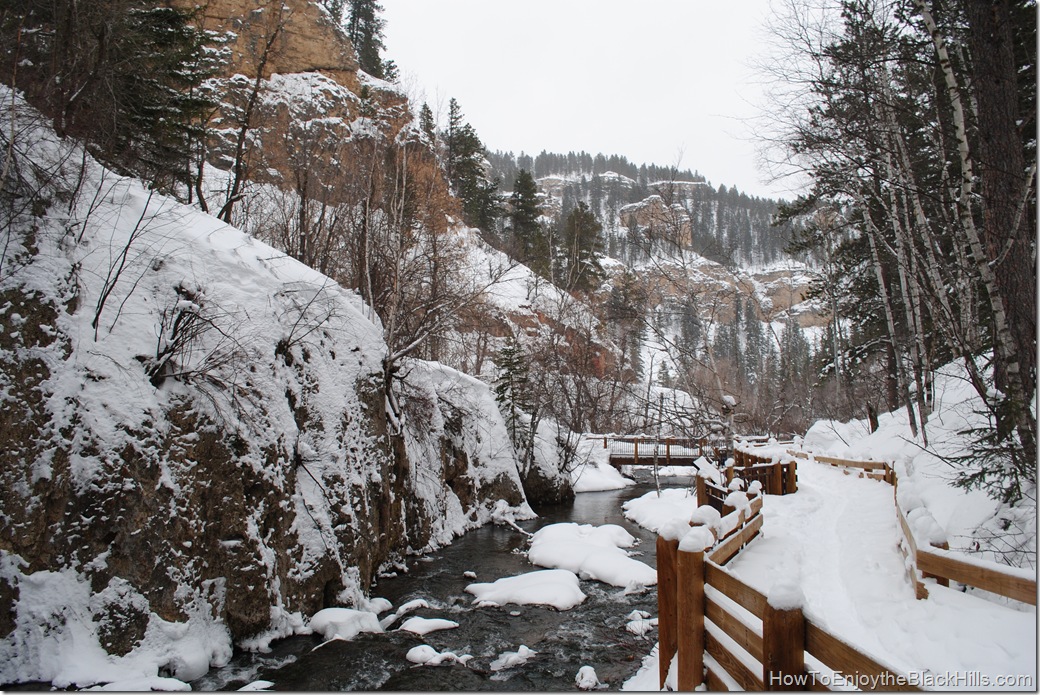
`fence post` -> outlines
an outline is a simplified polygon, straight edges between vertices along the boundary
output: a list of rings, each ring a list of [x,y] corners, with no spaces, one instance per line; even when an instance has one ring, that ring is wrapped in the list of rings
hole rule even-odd
[[[677,684],[679,691],[692,691],[703,682],[705,639],[705,624],[704,551],[695,552],[678,552],[676,572],[678,586],[677,623],[679,634],[677,659],[678,663]]]
[[[795,459],[792,459],[788,464],[786,486],[786,490],[785,494],[792,494],[797,492],[797,463]]]
[[[633,465],[638,465],[638,450],[639,438],[633,438],[634,450]]]
[[[676,569],[678,550],[678,540],[667,540],[659,536],[657,540],[657,566],[658,582],[657,586],[658,604],[659,670],[660,687],[663,688],[668,674],[672,659],[677,649],[677,605],[676,601],[677,583]]]
[[[672,439],[670,438],[666,438],[666,465],[670,465],[670,450]]]
[[[784,471],[781,463],[778,462],[772,465],[772,474],[770,484],[770,494],[783,495],[783,483]]]
[[[698,473],[696,477],[696,498],[698,507],[708,504],[705,478]]]
[[[805,622],[801,607],[779,609],[767,602],[763,616],[763,682],[766,690],[803,690],[804,687],[800,680],[804,672]]]
[[[603,448],[606,449],[608,448],[607,439],[608,439],[605,435],[603,438]]]

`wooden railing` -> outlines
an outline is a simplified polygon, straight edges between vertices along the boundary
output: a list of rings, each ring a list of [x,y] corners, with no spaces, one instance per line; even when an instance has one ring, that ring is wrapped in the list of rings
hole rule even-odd
[[[919,543],[908,520],[907,511],[901,507],[898,491],[898,477],[892,466],[886,462],[856,460],[814,455],[816,461],[843,469],[847,473],[857,470],[860,476],[887,482],[894,487],[894,504],[902,539],[899,547],[907,562],[907,573],[919,599],[928,598],[928,591],[923,579],[932,578],[940,585],[948,586],[951,580],[1032,605],[1037,605],[1037,581],[1031,572],[949,551],[948,543]],[[789,450],[789,454],[808,459],[809,453]]]
[[[797,492],[797,464],[793,459],[786,462],[780,461],[781,457],[773,453],[757,453],[753,447],[742,444],[735,447],[733,452],[734,464],[733,469],[727,469],[727,477],[736,476],[742,478],[747,485],[756,480],[760,482],[767,493],[782,495]]]
[[[707,438],[650,437],[638,436],[612,437],[602,436],[603,448],[610,450],[610,460],[615,465],[651,465],[656,460],[660,465],[691,465],[693,461],[702,456],[717,460],[729,451],[716,446]]]
[[[769,600],[764,594],[739,579],[723,567],[762,530],[762,496],[756,496],[744,510],[733,510],[712,525],[712,529],[729,529],[710,547],[702,550],[680,549],[681,539],[662,536],[657,541],[659,632],[659,681],[663,689],[672,661],[676,659],[678,690],[688,691],[705,684],[708,690],[827,690],[852,685],[880,690],[915,690],[909,678],[862,653],[807,619],[799,606]]]

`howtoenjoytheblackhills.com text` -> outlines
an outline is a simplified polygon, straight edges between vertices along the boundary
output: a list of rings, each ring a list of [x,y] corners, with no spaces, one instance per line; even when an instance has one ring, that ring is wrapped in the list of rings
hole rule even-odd
[[[1024,674],[989,674],[978,671],[912,672],[904,674],[884,673],[878,674],[848,673],[838,672],[810,672],[802,674],[769,674],[769,686],[798,686],[806,690],[814,685],[829,687],[853,687],[863,690],[881,690],[899,687],[912,687],[928,689],[967,688],[1018,688],[1036,691],[1036,680],[1034,675]]]

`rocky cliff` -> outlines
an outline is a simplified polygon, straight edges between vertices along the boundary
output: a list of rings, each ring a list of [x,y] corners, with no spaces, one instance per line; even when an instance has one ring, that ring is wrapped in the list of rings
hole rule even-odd
[[[272,639],[304,628],[306,616],[327,605],[364,605],[366,589],[380,566],[410,552],[438,545],[503,511],[530,515],[512,452],[490,444],[505,441],[504,426],[487,386],[446,368],[415,365],[411,390],[401,395],[405,420],[387,421],[382,329],[355,293],[244,233],[105,170],[75,146],[40,126],[39,116],[4,90],[5,116],[17,117],[12,177],[3,191],[5,244],[0,262],[0,389],[4,402],[0,418],[0,682],[43,680],[62,687],[167,674],[186,681],[229,659],[233,643],[262,648]]]

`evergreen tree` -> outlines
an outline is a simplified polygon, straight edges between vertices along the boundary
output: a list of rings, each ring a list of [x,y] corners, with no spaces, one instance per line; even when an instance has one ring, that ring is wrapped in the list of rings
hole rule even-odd
[[[598,258],[601,248],[599,234],[602,228],[595,216],[584,202],[579,202],[567,217],[562,230],[562,239],[564,256],[564,287],[570,291],[587,291],[595,288],[604,274]]]
[[[420,127],[422,131],[429,139],[430,143],[436,143],[437,139],[436,134],[436,128],[434,118],[431,110],[427,103],[423,103],[420,112]]]
[[[518,447],[522,446],[521,413],[530,412],[532,407],[530,376],[528,365],[521,346],[515,337],[511,336],[493,360],[498,372],[493,388],[497,402],[505,420],[514,446]]]
[[[379,15],[384,9],[376,0],[348,0],[349,12],[346,28],[348,36],[354,47],[361,69],[374,77],[391,80],[396,79],[396,67],[392,61],[384,62],[381,55],[385,47],[383,42],[385,22]],[[338,10],[342,15],[342,7]]]
[[[452,189],[462,202],[465,222],[486,232],[492,230],[501,212],[497,196],[498,182],[490,180],[485,172],[486,162],[486,152],[483,144],[472,126],[463,120],[463,115],[457,101],[453,97],[449,104],[448,125],[443,137],[446,150],[445,167]]]
[[[199,87],[215,70],[214,61],[204,45],[209,36],[191,26],[189,13],[139,0],[97,0],[88,4],[69,0],[0,0],[0,69],[4,75],[16,76],[15,87],[23,90],[31,103],[52,118],[58,133],[84,139],[104,162],[143,178],[167,192],[177,192],[177,185],[190,186],[191,147],[203,138],[203,115],[214,106]]]
[[[508,216],[513,250],[518,259],[541,274],[548,271],[549,252],[540,222],[541,213],[537,187],[533,178],[527,170],[520,170],[514,183]]]

